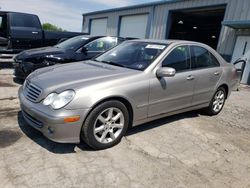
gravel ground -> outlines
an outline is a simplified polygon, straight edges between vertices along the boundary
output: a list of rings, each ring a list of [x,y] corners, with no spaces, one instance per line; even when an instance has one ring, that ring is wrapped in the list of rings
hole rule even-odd
[[[21,114],[17,97],[17,91],[20,85],[13,82],[12,69],[0,69],[0,188],[19,187],[101,187],[168,187],[173,188],[200,187],[245,187],[250,188],[250,89],[243,86],[239,92],[234,92],[226,103],[223,111],[217,116],[211,117],[203,115],[196,111],[173,116],[132,128],[123,139],[120,144],[110,149],[99,151],[93,151],[83,143],[79,144],[57,144],[46,139],[38,132],[25,123]]]

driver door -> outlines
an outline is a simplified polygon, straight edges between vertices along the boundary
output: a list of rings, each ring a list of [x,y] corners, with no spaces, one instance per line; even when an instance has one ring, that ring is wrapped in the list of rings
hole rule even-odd
[[[173,49],[161,63],[161,67],[171,67],[176,69],[176,75],[172,77],[166,77],[158,78],[155,74],[150,81],[150,85],[149,104],[148,116],[150,117],[170,112],[178,110],[185,108],[190,107],[192,103],[192,99],[194,91],[194,78],[191,73],[191,62],[190,49],[188,45],[184,46],[179,46]]]

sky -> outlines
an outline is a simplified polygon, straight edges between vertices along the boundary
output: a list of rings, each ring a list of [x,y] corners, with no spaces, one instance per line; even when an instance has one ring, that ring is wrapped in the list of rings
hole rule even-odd
[[[38,15],[42,23],[48,22],[69,31],[81,31],[82,27],[82,14],[84,13],[101,10],[126,6],[157,1],[159,0],[0,0],[0,7],[2,11],[12,11],[30,13]]]

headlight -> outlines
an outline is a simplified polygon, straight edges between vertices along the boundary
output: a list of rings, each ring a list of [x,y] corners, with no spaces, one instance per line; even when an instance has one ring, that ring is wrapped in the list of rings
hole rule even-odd
[[[54,109],[59,109],[65,106],[72,101],[75,95],[75,92],[72,90],[67,90],[59,94],[55,93],[52,93],[50,94],[44,99],[43,104],[47,106],[49,105]]]
[[[23,84],[23,88],[26,88],[27,81],[26,78]]]
[[[52,104],[55,99],[58,95],[56,93],[52,93],[48,95],[43,102],[43,104],[47,106]]]

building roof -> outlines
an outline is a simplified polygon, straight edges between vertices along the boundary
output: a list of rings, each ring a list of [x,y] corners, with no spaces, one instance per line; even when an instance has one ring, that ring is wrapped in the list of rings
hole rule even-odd
[[[164,4],[168,4],[180,2],[184,1],[188,1],[186,0],[162,0],[160,1],[153,2],[147,3],[146,3],[135,5],[122,7],[109,9],[105,10],[96,11],[87,13],[83,13],[82,15],[84,16],[96,14],[105,13],[116,11],[120,11],[129,9],[140,8],[151,6],[159,5]]]
[[[224,21],[223,20],[222,25],[230,27],[234,29],[250,29],[250,20],[240,20],[234,21],[236,20],[232,21],[228,20],[226,21]]]

